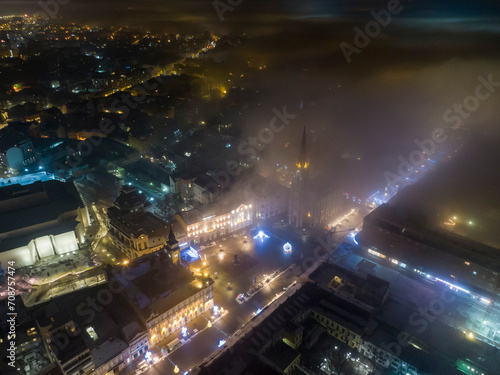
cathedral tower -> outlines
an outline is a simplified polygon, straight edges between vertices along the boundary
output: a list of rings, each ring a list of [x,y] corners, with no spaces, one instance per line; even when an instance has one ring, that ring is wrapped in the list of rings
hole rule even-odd
[[[309,211],[307,211],[308,201],[308,196],[307,194],[309,178],[309,161],[307,157],[306,140],[306,129],[304,126],[298,160],[297,159],[292,176],[291,186],[289,200],[289,223],[297,227],[303,227],[307,222],[311,215]]]

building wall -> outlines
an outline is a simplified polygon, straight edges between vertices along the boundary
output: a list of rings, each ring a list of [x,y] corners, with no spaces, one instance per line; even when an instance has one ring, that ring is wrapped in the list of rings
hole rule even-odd
[[[177,305],[170,308],[162,314],[152,318],[147,323],[148,330],[150,335],[151,346],[155,346],[160,341],[184,326],[187,323],[204,312],[212,309],[214,305],[213,284],[203,288],[198,292]]]
[[[149,335],[147,331],[145,331],[145,332],[137,336],[134,340],[129,343],[129,348],[130,358],[131,362],[139,356],[145,354],[145,353],[149,348]]]
[[[21,267],[33,265],[40,259],[55,255],[61,255],[70,252],[79,250],[79,248],[74,231],[70,231],[56,236],[45,236],[34,239],[29,242],[28,245],[0,253],[0,260],[2,267],[6,268],[9,261],[16,261],[16,267]]]
[[[142,235],[136,239],[133,235],[126,235],[110,223],[108,225],[110,237],[113,243],[122,253],[131,259],[137,258],[160,250],[166,245],[167,237],[162,237],[158,241],[156,236],[154,245],[152,241],[147,235]]]
[[[176,217],[183,227],[187,234],[187,240],[192,245],[198,242],[210,241],[253,224],[253,204],[247,205],[242,204],[236,209],[221,215],[214,215],[206,217],[200,221],[189,223],[185,223],[183,219],[177,214]]]
[[[280,214],[286,212],[287,208],[287,203],[285,194],[276,193],[275,195],[264,197],[257,198],[252,202],[254,202],[255,210],[256,217],[262,219],[266,219]]]
[[[312,226],[322,226],[326,225],[336,218],[337,214],[341,211],[342,207],[343,200],[343,196],[341,191],[336,191],[331,194],[318,200],[314,204],[312,215]]]
[[[117,374],[122,368],[126,366],[127,362],[127,358],[130,358],[130,349],[128,346],[125,350],[95,370],[95,375],[102,375],[106,374],[111,375]]]
[[[309,315],[319,323],[324,326],[329,334],[353,348],[358,349],[360,345],[361,341],[361,335],[345,327],[324,315],[319,312],[312,310]]]
[[[308,179],[308,171],[305,169],[298,169],[293,174],[289,198],[289,224],[290,224],[296,227],[302,227],[304,223],[304,219],[307,214],[305,211],[305,206],[307,206],[306,197],[306,186]]]
[[[74,357],[64,362],[57,361],[58,364],[62,371],[66,375],[89,375],[93,373],[94,366],[90,352],[88,348],[79,353]]]

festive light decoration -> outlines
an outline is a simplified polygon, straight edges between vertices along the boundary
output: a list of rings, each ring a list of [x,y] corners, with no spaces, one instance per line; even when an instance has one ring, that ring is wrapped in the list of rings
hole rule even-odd
[[[283,248],[285,252],[290,252],[292,251],[292,247],[290,243],[288,242],[284,244]]]

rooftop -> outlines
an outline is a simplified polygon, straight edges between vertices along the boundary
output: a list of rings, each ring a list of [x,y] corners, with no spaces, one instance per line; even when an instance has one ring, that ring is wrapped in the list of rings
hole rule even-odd
[[[92,349],[91,353],[95,367],[98,368],[112,359],[128,348],[128,344],[122,340],[117,338],[110,338],[110,339]]]
[[[136,239],[142,235],[146,235],[150,237],[161,238],[168,236],[169,230],[166,222],[149,212],[145,212],[130,216],[122,217],[117,214],[114,207],[108,208],[108,216],[110,219],[110,223],[124,233],[128,235],[133,235]]]
[[[316,282],[322,287],[328,290],[330,287],[332,279],[336,276],[342,279],[344,285],[349,286],[354,297],[365,303],[371,304],[377,302],[366,297],[370,294],[378,299],[382,299],[386,294],[389,288],[390,283],[382,279],[376,277],[370,274],[365,278],[351,271],[336,264],[330,263],[324,263],[313,272],[309,277]],[[353,285],[356,289],[352,290]],[[363,291],[363,293],[359,293],[358,291]]]
[[[282,341],[279,341],[275,344],[264,353],[264,356],[268,359],[282,371],[286,370],[290,365],[294,361],[300,356],[300,353],[293,349]]]

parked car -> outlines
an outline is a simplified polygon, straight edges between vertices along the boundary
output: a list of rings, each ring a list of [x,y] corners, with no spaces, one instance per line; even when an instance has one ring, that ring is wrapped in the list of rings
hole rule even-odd
[[[236,301],[240,304],[243,304],[241,303],[245,302],[245,296],[242,292],[242,294],[240,294],[236,297]]]

